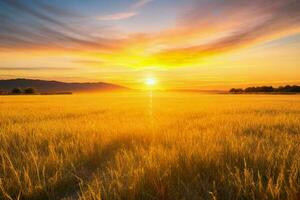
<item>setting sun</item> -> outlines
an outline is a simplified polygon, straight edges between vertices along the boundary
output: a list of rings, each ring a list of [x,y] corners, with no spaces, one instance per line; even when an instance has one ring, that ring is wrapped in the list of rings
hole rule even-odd
[[[153,86],[156,85],[157,82],[156,79],[151,77],[152,78],[148,78],[145,80],[145,84],[149,86]]]

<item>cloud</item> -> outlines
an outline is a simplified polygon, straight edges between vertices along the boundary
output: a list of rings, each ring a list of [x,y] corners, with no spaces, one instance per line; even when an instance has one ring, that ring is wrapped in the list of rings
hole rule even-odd
[[[0,49],[27,48],[44,48],[67,49],[80,49],[84,46],[90,48],[96,48],[103,50],[114,48],[118,48],[121,42],[117,39],[111,39],[107,37],[94,37],[91,33],[94,27],[87,25],[83,28],[85,24],[89,24],[88,19],[80,16],[76,13],[72,13],[62,8],[58,8],[51,5],[39,3],[36,2],[34,6],[19,0],[3,0],[0,4],[1,5],[0,26]],[[97,29],[97,32],[105,32],[107,28],[103,26]],[[81,20],[80,25],[74,23],[74,19]]]
[[[176,27],[162,33],[158,38],[162,43],[168,43],[170,41],[174,43],[178,42],[176,47],[170,47],[173,45],[167,45],[166,48],[151,56],[156,62],[171,66],[182,65],[186,65],[194,63],[198,63],[201,59],[212,55],[216,55],[233,50],[261,43],[272,40],[292,34],[300,32],[300,2],[297,0],[284,0],[265,1],[255,0],[251,1],[243,0],[233,0],[211,1],[206,0],[195,2],[192,7],[186,10],[181,16]]]
[[[64,23],[60,20],[55,19],[55,18],[48,15],[44,13],[37,9],[35,9],[31,7],[26,4],[21,3],[21,1],[15,0],[3,0],[3,2],[10,6],[12,8],[21,12],[22,13],[26,13],[40,20],[45,21],[47,22],[66,29],[72,30],[71,26],[70,28],[66,23]]]
[[[133,9],[137,9],[143,7],[147,4],[153,1],[154,0],[139,0],[130,7]]]
[[[105,32],[105,27],[100,27],[97,31],[102,37],[91,34],[95,26],[101,24],[98,20],[110,21],[132,18],[140,14],[134,10],[145,6],[151,0],[141,0],[132,5],[128,12],[122,12],[99,17],[97,20],[81,16],[76,13],[64,12],[64,8],[59,8],[46,4],[38,4],[32,6],[20,0],[4,0],[0,2],[3,11],[0,15],[0,49],[15,49],[19,48],[44,50],[43,49],[75,50],[79,52],[83,52],[101,59],[104,65],[133,67],[146,66],[159,66],[164,67],[197,65],[205,58],[273,40],[292,34],[300,32],[300,0],[275,0],[271,1],[251,0],[223,0],[217,1],[205,0],[195,1],[186,8],[181,8],[177,23],[172,27],[152,33],[139,33],[125,34],[120,32],[116,38]],[[95,20],[96,23],[91,23],[90,20]],[[81,29],[80,25],[86,27]],[[93,64],[88,62],[84,64]]]
[[[122,20],[134,17],[135,16],[139,14],[136,12],[119,12],[121,13],[117,13],[103,16],[98,17],[97,19],[105,21],[111,21]]]
[[[105,64],[103,61],[99,60],[91,60],[83,59],[79,59],[77,60],[73,60],[72,62],[76,64],[91,65],[101,65]]]
[[[76,68],[66,67],[0,67],[0,71],[28,71],[41,71],[58,70],[72,70]]]
[[[108,15],[98,17],[97,19],[105,21],[113,21],[122,20],[134,17],[138,15],[139,13],[136,11],[134,11],[143,7],[147,4],[154,0],[138,0],[138,1],[130,6],[130,10],[132,11],[122,12],[116,13]]]

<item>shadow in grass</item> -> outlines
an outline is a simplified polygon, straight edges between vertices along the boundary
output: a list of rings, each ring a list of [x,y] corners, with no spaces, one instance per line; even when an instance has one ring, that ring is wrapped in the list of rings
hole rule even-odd
[[[92,178],[92,175],[97,171],[105,168],[109,161],[113,159],[117,152],[122,149],[129,149],[133,147],[136,143],[139,138],[134,138],[129,135],[128,136],[120,137],[114,140],[103,146],[99,143],[95,142],[91,152],[87,156],[82,158],[81,160],[74,164],[74,170],[69,172],[64,178],[52,185],[51,184],[45,189],[38,190],[29,195],[21,195],[20,199],[29,200],[59,199],[66,198],[76,198],[80,189],[80,183],[83,181],[87,181]]]
[[[289,185],[289,177],[286,176],[282,184],[280,193],[273,196],[272,192],[268,189],[270,182],[270,178],[272,178],[276,187],[276,181],[280,180],[280,166],[273,165],[280,160],[271,162],[265,160],[263,156],[257,159],[250,155],[241,154],[237,154],[233,151],[225,151],[226,156],[221,154],[217,159],[199,159],[197,155],[189,157],[184,152],[179,154],[177,158],[172,162],[166,165],[152,169],[151,168],[145,169],[145,174],[140,179],[138,184],[135,189],[132,195],[132,191],[124,190],[120,195],[120,199],[136,199],[153,200],[162,199],[166,200],[183,199],[195,200],[198,199],[288,199],[297,194],[293,194],[289,193],[291,189]],[[291,166],[286,166],[286,172],[291,171]]]

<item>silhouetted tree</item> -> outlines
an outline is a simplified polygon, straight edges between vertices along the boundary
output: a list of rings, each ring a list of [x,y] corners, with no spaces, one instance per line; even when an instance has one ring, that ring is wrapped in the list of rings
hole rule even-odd
[[[249,87],[244,90],[246,93],[254,92],[255,91],[255,87]]]
[[[24,93],[27,94],[35,94],[36,92],[34,88],[26,88],[25,90],[24,88]]]
[[[243,89],[239,88],[232,88],[232,90],[231,88],[229,92],[232,93],[243,93],[244,92]]]
[[[281,93],[300,93],[300,86],[295,85],[291,86],[289,85],[285,85],[287,86],[281,86],[277,88],[273,88],[272,86],[267,86],[253,87],[249,87],[244,90],[243,89],[239,89],[233,88],[228,91],[231,93],[243,93],[241,92],[248,93],[270,93],[274,92]]]
[[[274,88],[271,86],[263,86],[260,88],[261,92],[274,92]]]
[[[274,91],[279,92],[288,92],[299,93],[300,91],[300,86],[292,85],[294,86],[287,85],[286,86],[282,87],[284,86],[281,86]]]
[[[259,87],[249,87],[245,89],[245,92],[250,93],[261,93],[270,92],[274,92],[274,88],[271,86],[263,86]]]
[[[11,91],[12,94],[22,94],[22,89],[18,88],[13,88]]]

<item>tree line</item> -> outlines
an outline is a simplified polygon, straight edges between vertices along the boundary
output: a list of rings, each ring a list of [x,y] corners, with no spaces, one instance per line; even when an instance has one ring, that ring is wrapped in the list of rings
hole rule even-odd
[[[240,88],[233,88],[228,91],[231,93],[300,93],[300,86],[295,85],[289,86],[291,85],[287,85],[285,86],[281,86],[277,88],[275,88],[271,86],[267,86],[253,87],[249,87],[244,89]]]
[[[31,87],[23,89],[21,88],[14,88],[11,90],[11,94],[36,94],[36,90],[33,88],[29,88]]]

